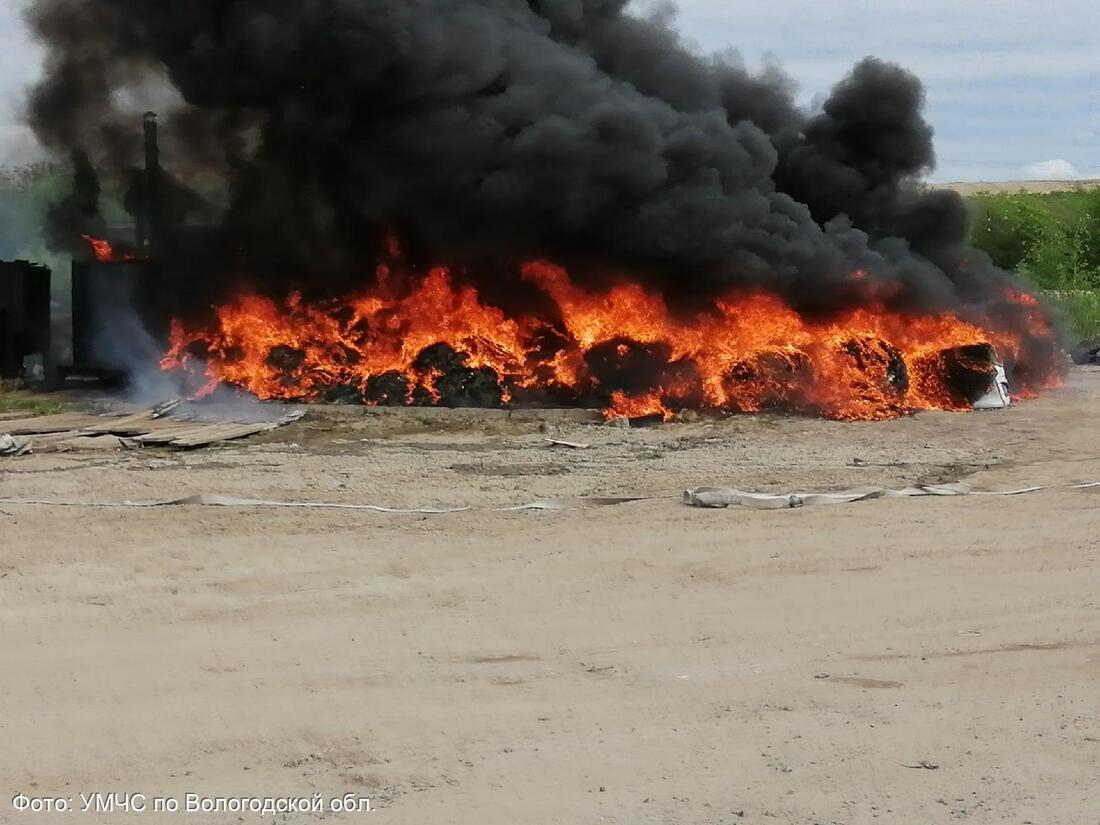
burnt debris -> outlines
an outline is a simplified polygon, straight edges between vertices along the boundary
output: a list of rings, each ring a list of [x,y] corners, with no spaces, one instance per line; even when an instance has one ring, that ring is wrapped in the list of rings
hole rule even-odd
[[[1100,363],[1100,337],[1092,337],[1081,342],[1070,351],[1070,357],[1074,364],[1081,365],[1092,365]]]

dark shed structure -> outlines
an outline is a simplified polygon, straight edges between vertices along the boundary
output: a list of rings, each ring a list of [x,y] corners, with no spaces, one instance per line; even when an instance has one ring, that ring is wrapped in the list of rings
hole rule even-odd
[[[11,379],[44,380],[47,373],[50,349],[50,284],[51,274],[48,268],[25,261],[0,262],[0,378]]]

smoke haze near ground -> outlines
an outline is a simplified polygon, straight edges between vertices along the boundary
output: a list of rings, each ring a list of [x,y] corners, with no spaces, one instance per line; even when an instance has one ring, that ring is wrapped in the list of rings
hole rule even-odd
[[[238,267],[265,281],[336,291],[364,278],[387,230],[393,229],[424,261],[469,264],[483,274],[489,294],[520,291],[512,263],[543,256],[568,264],[578,280],[599,281],[622,271],[650,280],[674,301],[696,304],[735,288],[767,288],[807,313],[875,302],[912,310],[970,309],[993,314],[1011,279],[965,245],[966,213],[954,192],[919,192],[913,182],[933,166],[932,130],[922,117],[924,93],[917,77],[873,58],[860,62],[814,113],[796,107],[789,82],[778,68],[751,75],[734,58],[698,55],[684,46],[665,13],[644,18],[625,11],[621,0],[331,0],[324,2],[221,0],[166,5],[152,0],[38,0],[29,11],[31,25],[48,49],[47,75],[31,96],[30,121],[40,140],[54,150],[84,149],[102,169],[123,173],[140,161],[139,111],[153,104],[167,115],[165,161],[178,175],[218,175],[230,193],[225,224]]]

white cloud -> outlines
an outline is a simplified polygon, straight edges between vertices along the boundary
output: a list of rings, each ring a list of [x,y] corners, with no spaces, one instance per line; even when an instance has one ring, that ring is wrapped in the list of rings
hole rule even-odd
[[[44,151],[37,141],[29,128],[20,124],[8,124],[0,123],[0,167],[19,166],[45,159]]]
[[[1082,178],[1081,174],[1073,164],[1064,159],[1054,159],[1032,163],[1024,167],[1022,171],[1026,179],[1035,180],[1072,180]]]

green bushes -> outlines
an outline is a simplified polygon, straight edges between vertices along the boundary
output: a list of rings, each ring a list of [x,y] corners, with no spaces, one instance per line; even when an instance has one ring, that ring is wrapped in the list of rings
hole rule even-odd
[[[1046,293],[1062,311],[1073,333],[1080,337],[1100,334],[1100,188],[1083,188],[1072,191],[1044,194],[1027,193],[980,195],[970,198],[973,214],[972,243],[989,254],[998,266],[1020,272]]]
[[[1026,193],[974,196],[971,201],[974,212],[972,243],[990,254],[999,266],[1020,271],[1033,279],[1043,289],[1100,289],[1100,187],[1059,193],[1033,194]]]
[[[49,205],[63,196],[68,189],[71,172],[45,163],[18,169],[0,169],[0,259],[25,259],[45,264],[53,271],[54,293],[64,297],[68,287],[69,258],[48,248],[42,235],[42,224]]]

